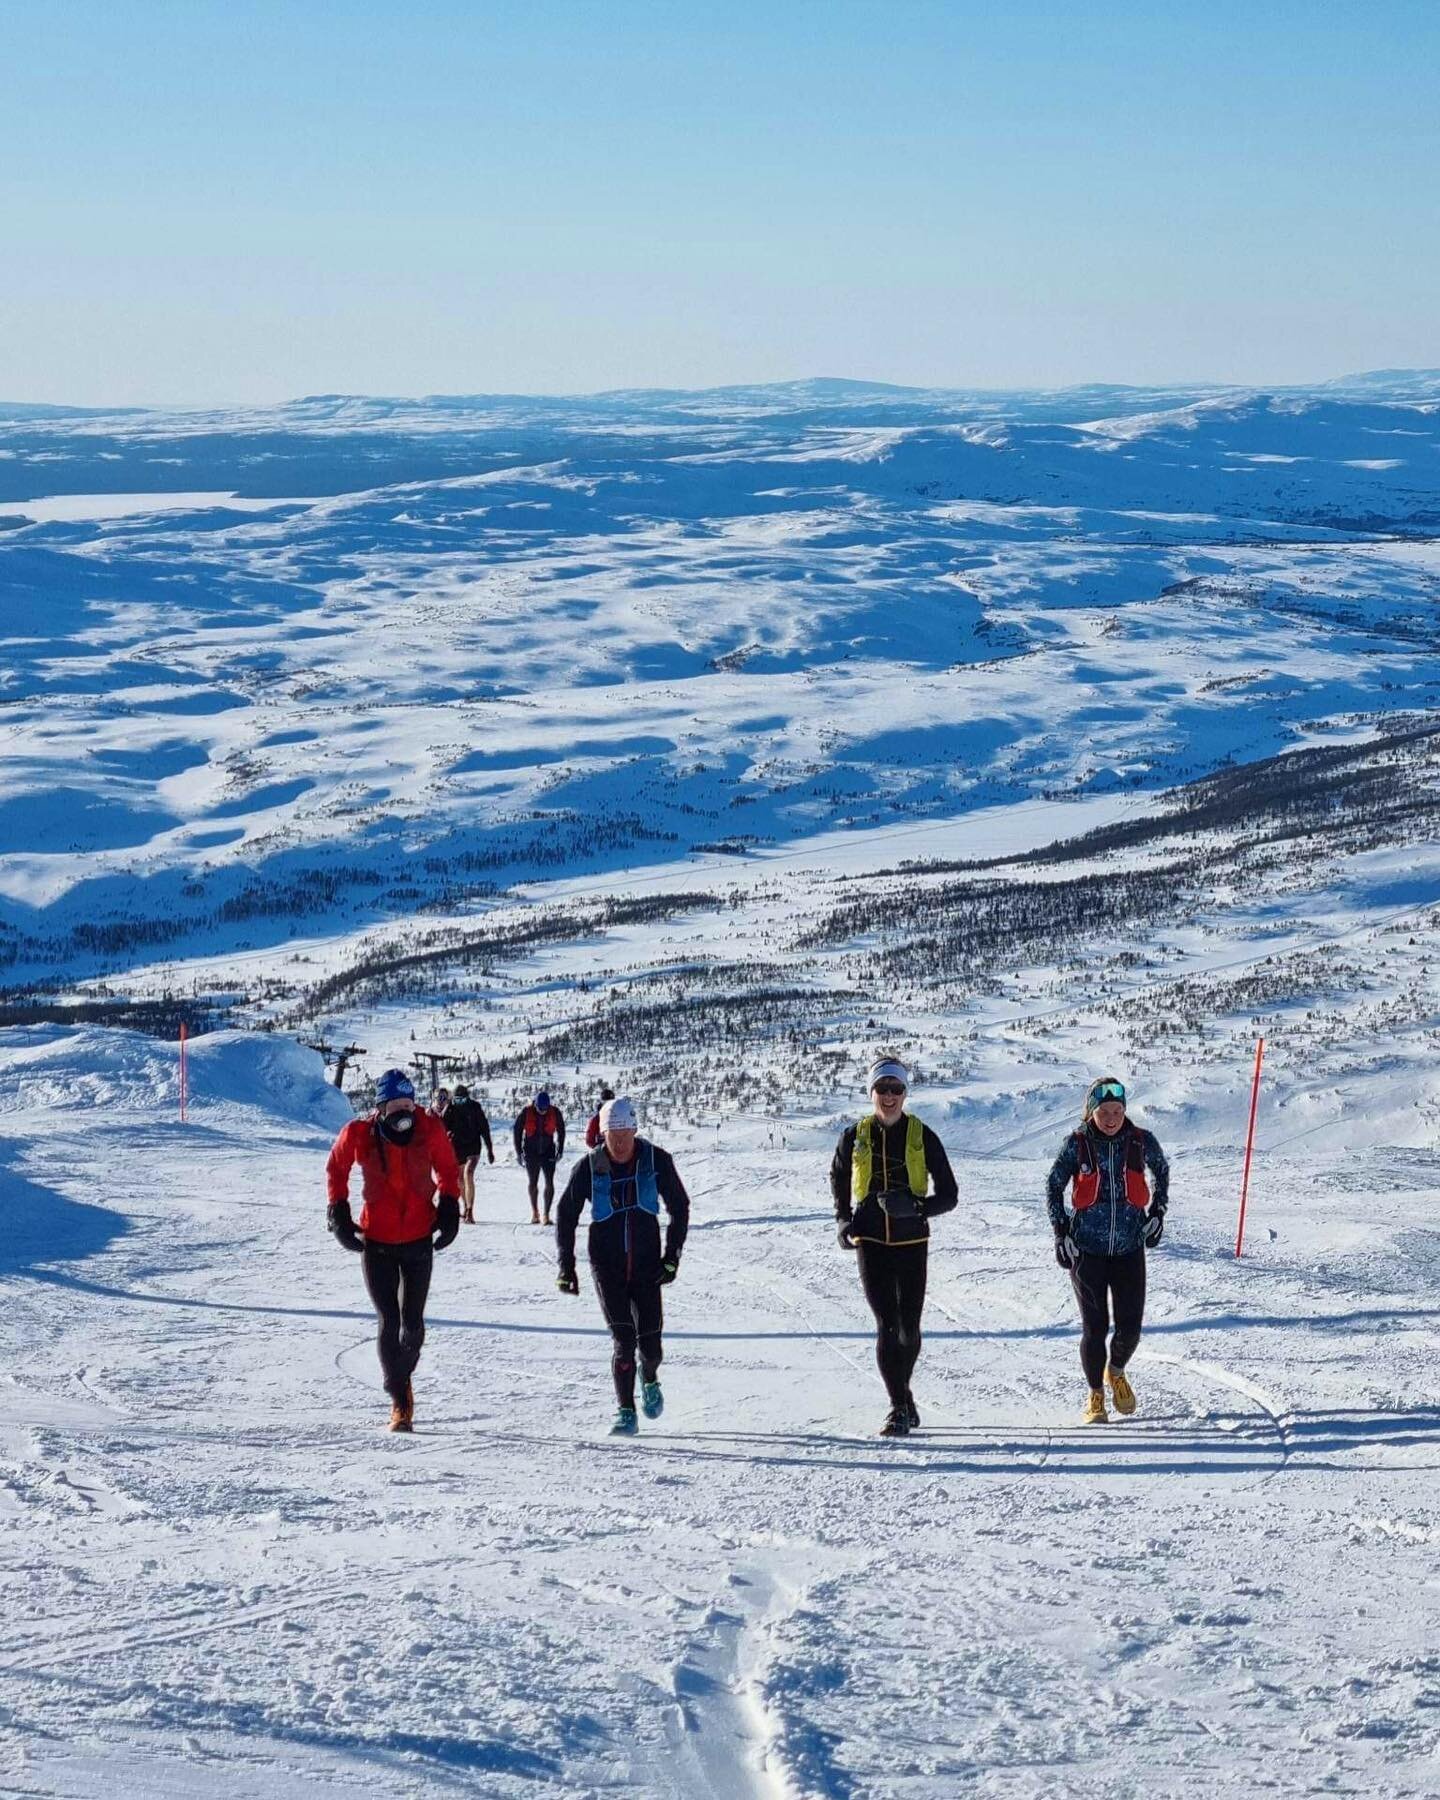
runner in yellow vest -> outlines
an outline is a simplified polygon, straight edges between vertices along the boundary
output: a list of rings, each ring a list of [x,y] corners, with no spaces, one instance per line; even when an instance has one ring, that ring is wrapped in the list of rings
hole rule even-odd
[[[955,1208],[959,1189],[939,1136],[904,1109],[910,1078],[904,1063],[884,1056],[872,1063],[867,1077],[873,1111],[842,1133],[831,1166],[831,1184],[840,1245],[856,1253],[862,1286],[877,1323],[876,1359],[891,1403],[880,1435],[905,1436],[920,1424],[910,1385],[919,1352],[928,1260],[929,1218]]]

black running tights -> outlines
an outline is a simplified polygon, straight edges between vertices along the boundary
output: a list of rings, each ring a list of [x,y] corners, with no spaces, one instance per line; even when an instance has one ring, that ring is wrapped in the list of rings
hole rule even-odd
[[[377,1343],[385,1390],[394,1398],[401,1398],[418,1362],[425,1335],[424,1309],[431,1280],[433,1257],[432,1240],[428,1237],[402,1244],[386,1244],[367,1239],[362,1258],[365,1283],[379,1320]]]
[[[1125,1255],[1111,1256],[1084,1253],[1070,1277],[1080,1307],[1081,1323],[1080,1359],[1090,1389],[1101,1389],[1107,1358],[1107,1335],[1110,1331],[1110,1313],[1113,1306],[1114,1328],[1108,1347],[1108,1362],[1113,1369],[1122,1370],[1135,1351],[1141,1336],[1146,1292],[1146,1261],[1143,1247]]]
[[[876,1354],[878,1366],[893,1408],[904,1406],[921,1345],[921,1319],[926,1291],[928,1246],[922,1243],[895,1247],[861,1240],[855,1247],[862,1287],[877,1323]]]
[[[603,1269],[592,1263],[592,1273],[613,1340],[612,1371],[619,1406],[634,1409],[637,1352],[643,1381],[654,1381],[663,1358],[663,1306],[660,1284],[653,1274],[646,1279],[627,1280],[623,1270]]]

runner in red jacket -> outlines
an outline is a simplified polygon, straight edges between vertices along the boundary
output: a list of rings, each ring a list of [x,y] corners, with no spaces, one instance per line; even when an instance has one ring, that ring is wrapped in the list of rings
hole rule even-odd
[[[604,1105],[615,1098],[614,1091],[608,1087],[602,1087],[595,1112],[588,1121],[585,1134],[586,1149],[595,1149],[600,1145],[602,1135],[600,1124],[600,1118]]]
[[[392,1399],[391,1431],[412,1430],[414,1406],[412,1379],[425,1336],[424,1311],[436,1249],[444,1249],[458,1235],[460,1173],[450,1138],[441,1120],[415,1104],[413,1085],[402,1070],[389,1070],[377,1082],[375,1112],[347,1123],[336,1139],[327,1163],[328,1228],[346,1248],[361,1254],[366,1286],[379,1319],[378,1348],[385,1389]],[[348,1199],[350,1171],[360,1165],[363,1209],[357,1230]]]

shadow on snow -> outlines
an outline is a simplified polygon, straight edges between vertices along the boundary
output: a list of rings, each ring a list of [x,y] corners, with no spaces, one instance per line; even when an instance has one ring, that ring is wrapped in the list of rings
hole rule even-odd
[[[131,1229],[123,1217],[104,1208],[73,1201],[28,1179],[18,1171],[18,1151],[0,1143],[0,1204],[6,1227],[0,1238],[0,1276],[20,1275],[67,1285],[79,1279],[62,1274],[46,1265],[82,1261],[101,1252]]]

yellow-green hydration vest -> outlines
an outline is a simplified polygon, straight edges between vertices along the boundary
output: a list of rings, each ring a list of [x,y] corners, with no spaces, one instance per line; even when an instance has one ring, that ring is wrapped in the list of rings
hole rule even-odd
[[[874,1128],[877,1122],[871,1113],[858,1122],[852,1158],[852,1198],[857,1204],[869,1196],[874,1167]],[[918,1198],[923,1198],[928,1190],[929,1178],[924,1155],[924,1128],[921,1121],[913,1115],[907,1115],[905,1166],[909,1189]]]

